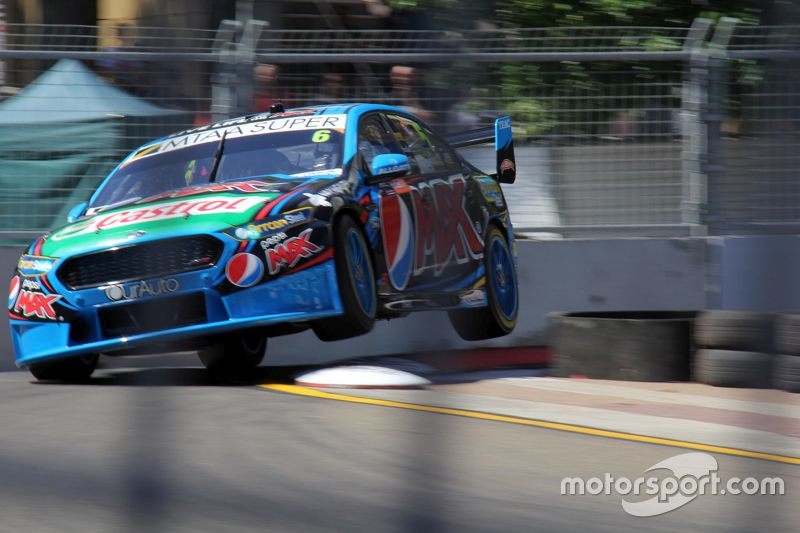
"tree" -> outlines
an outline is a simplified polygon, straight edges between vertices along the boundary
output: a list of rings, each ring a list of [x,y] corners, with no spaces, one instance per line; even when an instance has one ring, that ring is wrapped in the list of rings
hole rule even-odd
[[[636,121],[640,132],[669,136],[671,125],[670,111],[679,105],[678,86],[684,66],[677,62],[612,62],[606,61],[564,62],[546,63],[501,63],[496,67],[498,79],[494,92],[519,125],[529,134],[556,133],[568,136],[601,133],[610,129],[614,120]],[[699,0],[675,2],[658,0],[497,0],[494,20],[500,27],[525,33],[524,28],[545,28],[540,32],[532,32],[531,46],[552,47],[553,51],[644,50],[656,51],[680,50],[685,32],[674,29],[688,29],[696,18],[701,16],[714,20],[722,16],[734,16],[748,22],[757,22],[762,15],[762,3],[751,0]]]

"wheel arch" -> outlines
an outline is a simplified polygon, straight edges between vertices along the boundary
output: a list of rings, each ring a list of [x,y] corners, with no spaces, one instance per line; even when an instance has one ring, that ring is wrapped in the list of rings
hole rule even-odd
[[[360,212],[353,204],[345,203],[333,212],[330,218],[329,226],[329,230],[331,238],[331,248],[337,253],[333,245],[333,237],[335,228],[343,216],[348,216],[352,217],[365,240],[369,254],[370,259],[374,270],[376,267],[376,254],[369,240],[368,235],[360,218]]]
[[[492,226],[496,226],[505,237],[507,244],[511,245],[513,242],[513,234],[510,225],[505,224],[502,219],[501,215],[496,215],[491,217],[487,224],[484,233],[484,241],[485,241],[489,231]]]

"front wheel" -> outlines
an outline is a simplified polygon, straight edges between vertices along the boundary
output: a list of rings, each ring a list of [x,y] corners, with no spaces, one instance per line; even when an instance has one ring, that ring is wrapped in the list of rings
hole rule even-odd
[[[82,382],[88,380],[96,368],[99,356],[96,354],[74,357],[66,359],[49,362],[38,363],[30,366],[29,370],[36,379],[42,381],[59,381],[71,383]]]
[[[377,309],[377,296],[372,258],[363,232],[351,216],[343,215],[334,227],[334,239],[335,263],[338,287],[344,311],[344,315],[313,322],[313,329],[320,340],[331,341],[353,337],[369,332],[373,328]]]
[[[198,355],[201,361],[208,370],[212,378],[223,381],[247,379],[253,371],[263,360],[267,344],[267,337],[260,331],[247,331],[230,334],[222,337],[215,343],[198,351]]]
[[[488,304],[486,307],[471,309],[457,309],[449,312],[449,317],[454,328],[462,339],[471,341],[489,339],[505,335],[513,331],[517,321],[518,311],[518,290],[516,273],[512,256],[504,235],[498,227],[491,225],[486,240],[484,250],[484,262]]]

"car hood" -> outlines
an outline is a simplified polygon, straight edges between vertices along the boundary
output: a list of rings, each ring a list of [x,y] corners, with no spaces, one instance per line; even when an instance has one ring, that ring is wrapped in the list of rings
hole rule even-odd
[[[42,256],[59,257],[126,244],[134,240],[140,241],[219,231],[249,222],[265,204],[300,185],[302,181],[294,180],[288,182],[277,179],[218,184],[183,190],[102,211],[56,229],[46,238],[41,250]]]

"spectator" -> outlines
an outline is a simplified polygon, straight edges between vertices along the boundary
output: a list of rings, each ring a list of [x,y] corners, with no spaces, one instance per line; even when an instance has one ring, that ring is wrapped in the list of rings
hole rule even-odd
[[[273,64],[257,64],[254,69],[254,95],[251,108],[251,112],[265,112],[269,111],[271,106],[279,102],[283,102],[284,96],[278,85],[280,70],[278,66]]]
[[[637,122],[637,116],[635,112],[630,110],[628,111],[618,111],[615,115],[609,126],[608,131],[610,138],[615,139],[631,139],[638,133]]]
[[[430,122],[433,117],[433,113],[426,109],[422,104],[419,97],[419,77],[417,69],[413,67],[398,65],[391,67],[390,76],[392,88],[392,96],[394,100],[394,104],[418,116],[424,120]]]
[[[138,47],[136,32],[136,26],[128,22],[121,22],[116,26],[112,26],[111,46],[104,47],[103,51],[109,53],[109,55],[97,61],[97,65],[105,72],[108,79],[135,94],[141,95],[137,79],[141,66],[139,62],[127,59],[121,59],[114,55],[120,52],[126,52],[137,51]]]
[[[336,103],[344,101],[346,93],[346,89],[344,81],[344,77],[340,74],[323,74],[320,86],[320,92],[315,99],[316,102],[321,103]]]
[[[481,124],[480,117],[474,113],[469,111],[469,101],[470,91],[463,89],[455,91],[451,96],[454,101],[446,110],[443,114],[443,123],[439,129],[439,133],[446,134],[471,130],[479,128]]]

